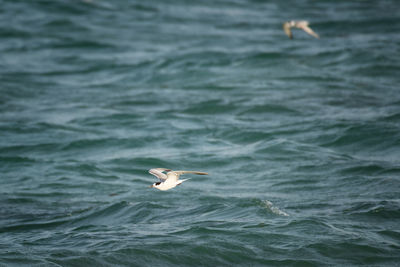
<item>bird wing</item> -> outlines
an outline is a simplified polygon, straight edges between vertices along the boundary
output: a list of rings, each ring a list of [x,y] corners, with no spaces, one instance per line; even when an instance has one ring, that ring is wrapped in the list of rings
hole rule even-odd
[[[291,30],[290,22],[285,22],[283,25],[284,32],[285,32],[291,40],[293,37]]]
[[[168,172],[172,170],[169,169],[161,168],[153,168],[155,169],[151,169],[150,168],[149,173],[155,176],[161,180],[166,180],[168,178],[166,174],[162,172],[164,172],[164,171]]]
[[[167,172],[167,177],[168,181],[170,179],[177,181],[179,179],[180,175],[185,174],[192,174],[203,175],[207,175],[209,174],[205,172],[191,171],[169,171],[171,172]]]
[[[313,36],[318,39],[319,39],[319,35],[313,31],[310,27],[306,26],[302,26],[301,29],[305,31],[307,33]]]

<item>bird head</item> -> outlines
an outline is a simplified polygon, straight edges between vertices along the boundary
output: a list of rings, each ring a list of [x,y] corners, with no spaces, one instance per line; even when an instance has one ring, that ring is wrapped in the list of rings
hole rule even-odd
[[[153,183],[150,187],[151,188],[156,188],[160,186],[161,182],[155,182],[157,183]]]

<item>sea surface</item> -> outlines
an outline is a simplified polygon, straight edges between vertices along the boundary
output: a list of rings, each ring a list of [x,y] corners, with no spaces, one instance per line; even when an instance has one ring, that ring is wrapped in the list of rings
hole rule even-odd
[[[400,2],[396,0],[368,1],[327,0],[271,1],[244,0],[194,1],[172,0],[131,1],[121,0],[0,0],[0,266],[400,266]],[[189,180],[174,189],[164,192],[148,187],[158,179],[147,172],[157,167],[208,172],[207,176],[185,175]],[[298,29],[293,30],[293,41],[282,31],[282,23],[291,19],[308,20],[312,29],[321,36],[317,39]]]

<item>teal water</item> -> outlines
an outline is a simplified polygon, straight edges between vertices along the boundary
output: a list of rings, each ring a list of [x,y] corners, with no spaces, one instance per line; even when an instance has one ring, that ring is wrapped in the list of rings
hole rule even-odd
[[[233,0],[193,2],[176,0],[166,1],[79,0],[29,1],[0,0],[0,266],[214,266],[394,266],[400,263],[400,18],[398,1],[257,1]],[[196,176],[175,189],[165,192],[147,188],[157,180],[146,171],[154,167],[206,171],[209,176]],[[282,22],[290,19],[306,19],[320,36],[320,41],[299,30],[294,30],[294,40],[289,40],[282,30]]]

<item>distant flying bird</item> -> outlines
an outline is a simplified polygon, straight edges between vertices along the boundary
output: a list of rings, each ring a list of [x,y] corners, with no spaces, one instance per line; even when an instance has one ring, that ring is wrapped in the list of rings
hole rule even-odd
[[[161,168],[155,168],[149,170],[149,173],[159,178],[160,182],[153,183],[150,187],[151,188],[155,188],[164,191],[168,190],[175,187],[188,179],[179,180],[180,175],[185,174],[187,174],[208,175],[208,173],[195,171],[173,171],[169,169]]]
[[[288,21],[283,24],[283,28],[285,32],[289,37],[291,39],[293,39],[293,36],[291,30],[292,27],[298,28],[303,30],[307,33],[319,39],[319,35],[314,32],[308,25],[309,25],[309,22],[307,21]]]

